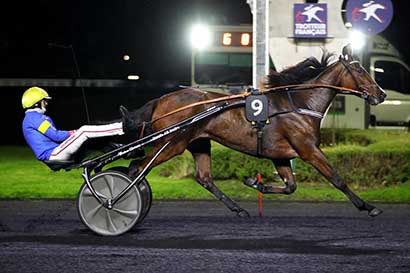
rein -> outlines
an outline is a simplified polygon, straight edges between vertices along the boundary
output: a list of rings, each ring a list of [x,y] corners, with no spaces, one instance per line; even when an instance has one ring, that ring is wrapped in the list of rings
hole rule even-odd
[[[356,90],[348,88],[324,84],[296,84],[292,85],[288,85],[275,87],[260,91],[261,93],[265,93],[282,90],[284,91],[312,89],[313,88],[327,88],[331,89],[336,90],[343,94],[356,94],[361,96],[363,94]],[[193,103],[176,109],[154,119],[149,122],[152,124],[159,120],[174,114],[196,106],[201,105],[213,103],[235,99],[245,98],[251,94],[251,92],[247,91],[240,94],[221,97],[219,98],[202,101]],[[309,114],[310,110],[302,109],[298,109],[295,111],[304,114]],[[319,117],[316,113],[312,113],[313,116]]]
[[[339,91],[342,94],[354,94],[361,95],[361,92],[354,89],[324,84],[296,84],[292,85],[288,85],[275,87],[260,91],[263,93],[282,90],[286,91],[295,90],[301,90],[315,88],[327,88]]]
[[[182,111],[196,106],[205,104],[214,103],[222,101],[225,101],[234,99],[245,98],[249,95],[250,95],[250,92],[245,92],[240,94],[227,96],[222,97],[208,100],[197,102],[178,108],[165,114],[150,121],[151,123],[152,124],[157,121],[161,119],[171,115]]]

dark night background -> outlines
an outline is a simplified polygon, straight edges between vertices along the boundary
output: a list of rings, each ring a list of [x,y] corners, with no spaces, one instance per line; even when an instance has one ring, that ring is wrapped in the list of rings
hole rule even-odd
[[[190,81],[190,50],[188,35],[191,24],[199,20],[211,24],[227,24],[252,23],[252,17],[246,0],[174,0],[170,1],[148,0],[86,0],[57,0],[19,1],[15,0],[3,6],[0,12],[0,78],[77,78],[77,71],[75,67],[71,50],[58,47],[50,47],[50,43],[59,45],[72,46],[78,61],[82,78],[126,79],[128,74],[135,74],[141,77],[136,88],[85,88],[90,115],[93,121],[119,118],[118,107],[121,103],[132,109],[140,106],[149,99],[175,89],[179,84],[188,85]],[[80,88],[55,88],[49,87],[45,89],[54,97],[47,112],[53,119],[60,129],[73,129],[87,122]],[[1,113],[4,122],[2,131],[6,130],[1,144],[24,144],[20,128],[21,120],[24,114],[20,100],[25,87],[0,87],[0,97],[2,102]],[[391,24],[381,35],[390,40],[398,50],[402,52],[409,64],[410,54],[407,43],[410,32],[409,9],[410,5],[408,0],[392,0],[395,11],[395,15]],[[126,53],[132,58],[127,63],[121,58]]]

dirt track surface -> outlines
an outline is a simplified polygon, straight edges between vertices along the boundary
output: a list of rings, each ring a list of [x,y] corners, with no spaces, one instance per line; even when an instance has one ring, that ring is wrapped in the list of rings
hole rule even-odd
[[[217,201],[178,201],[154,202],[150,213],[142,224],[124,235],[115,237],[104,237],[96,235],[87,229],[79,220],[74,200],[36,201],[12,201],[0,200],[0,272],[103,272],[107,270],[114,272],[318,272],[410,272],[410,205],[399,205],[377,204],[385,212],[376,218],[369,218],[365,212],[360,213],[349,203],[320,203],[264,202],[264,217],[258,217],[257,203],[239,202],[253,216],[248,219],[238,218]]]

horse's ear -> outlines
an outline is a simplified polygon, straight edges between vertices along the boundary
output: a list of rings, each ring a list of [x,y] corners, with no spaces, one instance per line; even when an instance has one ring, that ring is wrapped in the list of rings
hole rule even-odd
[[[344,46],[343,51],[342,49],[342,54],[343,56],[346,60],[352,58],[353,53],[351,48],[350,44],[346,44],[348,45]]]

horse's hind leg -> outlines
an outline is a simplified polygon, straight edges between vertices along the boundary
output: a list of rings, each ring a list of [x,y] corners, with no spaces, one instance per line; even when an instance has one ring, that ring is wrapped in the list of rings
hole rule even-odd
[[[296,189],[296,183],[295,178],[292,172],[291,164],[289,159],[274,159],[273,162],[279,175],[285,184],[284,188],[280,186],[275,186],[265,185],[257,180],[252,178],[248,178],[245,182],[245,184],[253,188],[254,188],[263,193],[270,194],[292,194]]]
[[[190,144],[187,149],[191,152],[194,158],[196,167],[196,181],[226,205],[231,211],[236,212],[238,216],[243,217],[249,217],[249,213],[241,207],[235,202],[227,196],[215,185],[211,175],[211,155],[210,157],[211,149],[210,140],[206,139],[198,139]]]
[[[337,173],[335,169],[331,166],[322,152],[318,147],[314,151],[306,153],[306,155],[301,155],[302,159],[308,162],[313,166],[332,183],[335,187],[343,192],[360,211],[364,210],[368,211],[368,215],[373,217],[379,215],[382,211],[371,205],[365,202],[352,191],[345,183],[342,179]]]

